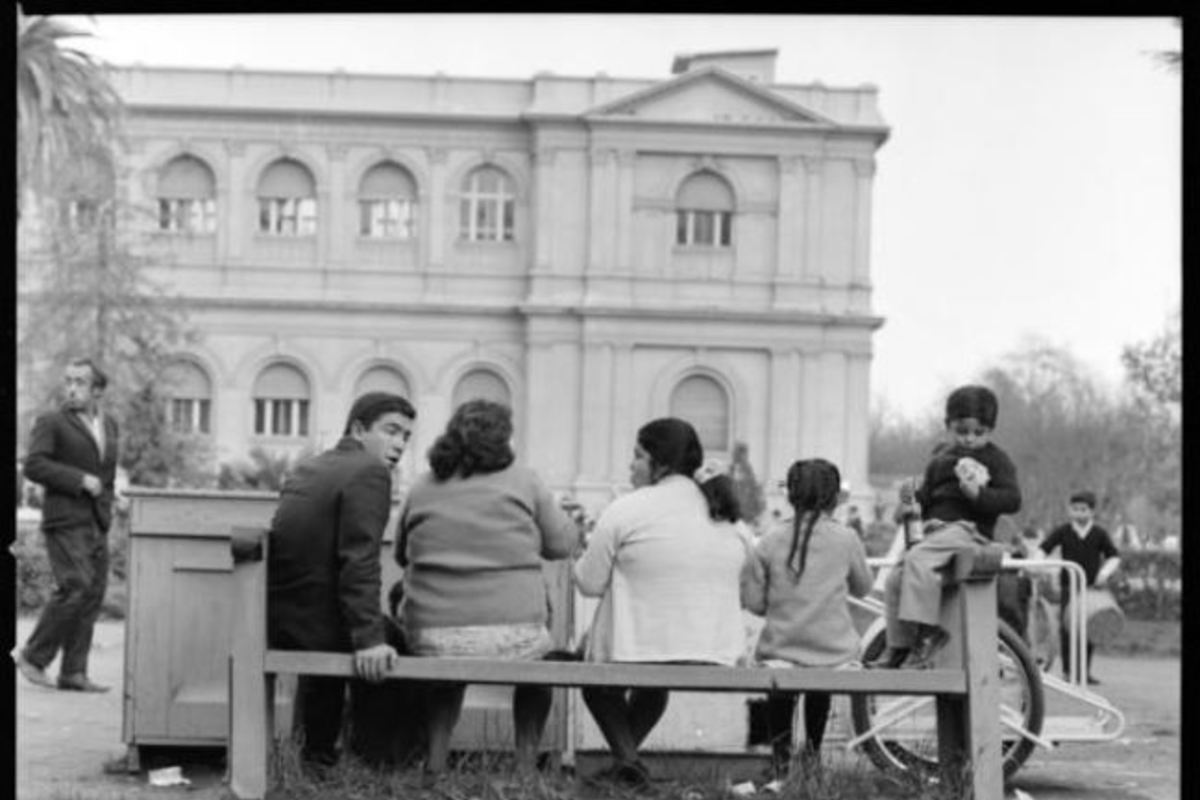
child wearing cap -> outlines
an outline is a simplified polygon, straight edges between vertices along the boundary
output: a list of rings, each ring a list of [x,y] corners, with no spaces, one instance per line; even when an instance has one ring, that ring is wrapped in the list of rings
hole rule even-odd
[[[968,384],[953,391],[946,401],[945,425],[949,440],[937,445],[926,468],[921,485],[898,510],[898,516],[919,515],[924,538],[908,550],[901,563],[893,569],[885,584],[887,647],[882,656],[866,665],[873,668],[923,667],[949,637],[938,624],[941,596],[941,577],[938,572],[959,550],[992,540],[999,515],[1018,511],[1022,502],[1015,466],[1007,454],[990,439],[997,417],[998,403],[994,393],[986,387]]]

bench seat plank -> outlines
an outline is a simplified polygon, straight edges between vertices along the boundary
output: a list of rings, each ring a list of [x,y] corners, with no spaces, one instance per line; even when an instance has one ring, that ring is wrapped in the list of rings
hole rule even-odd
[[[840,693],[959,695],[966,694],[966,675],[959,669],[907,670],[851,670],[824,668],[781,669],[706,665],[670,665],[544,661],[529,662],[455,658],[401,657],[389,676],[394,678],[494,684],[532,684],[552,686],[616,686],[666,688],[682,691],[723,691],[766,692],[772,689],[794,691],[824,691]],[[353,657],[346,653],[268,650],[265,655],[264,672],[353,677]]]

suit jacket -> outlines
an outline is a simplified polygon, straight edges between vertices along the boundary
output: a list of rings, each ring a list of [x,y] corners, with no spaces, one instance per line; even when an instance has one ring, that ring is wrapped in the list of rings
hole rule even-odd
[[[94,522],[101,531],[107,531],[111,523],[118,450],[119,429],[116,421],[108,415],[102,415],[105,434],[104,453],[100,450],[87,424],[74,412],[64,408],[39,416],[35,423],[24,467],[24,476],[45,488],[41,527],[47,531]],[[81,488],[84,474],[96,475],[104,488],[98,497],[94,497]]]
[[[285,483],[270,529],[268,543],[268,638],[271,646],[283,649],[310,649],[349,652],[385,642],[380,586],[381,578],[380,550],[391,502],[391,474],[383,463],[366,452],[359,441],[346,436],[337,446],[299,464]]]

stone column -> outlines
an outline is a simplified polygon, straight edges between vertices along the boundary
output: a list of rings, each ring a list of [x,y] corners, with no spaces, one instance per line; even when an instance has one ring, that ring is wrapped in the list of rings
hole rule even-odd
[[[614,266],[622,272],[630,272],[632,265],[632,241],[633,207],[636,155],[635,151],[623,150],[617,154],[617,170],[616,205],[614,212],[616,217],[617,251]]]
[[[784,476],[791,463],[803,453],[801,430],[807,415],[802,402],[801,355],[797,349],[772,348],[770,352],[770,401],[766,459],[768,476]]]
[[[578,355],[578,336],[577,319],[555,315],[530,317],[527,321],[526,356],[526,418],[525,435],[526,460],[553,489],[568,489],[580,469],[576,451],[579,441],[577,432],[583,428],[580,413],[580,393],[581,367]],[[553,447],[545,447],[546,442],[558,443]]]
[[[804,453],[816,455],[821,447],[824,374],[822,368],[821,353],[814,350],[802,350],[800,354],[801,377],[800,384],[800,433],[799,450]]]
[[[825,351],[818,356],[821,375],[820,380],[818,422],[819,439],[816,443],[816,453],[840,465],[844,464],[848,410],[847,382],[846,375],[847,362],[846,353],[839,351]]]
[[[429,207],[427,239],[429,244],[426,250],[429,259],[421,266],[427,270],[438,271],[444,268],[446,242],[457,235],[457,218],[452,214],[448,214],[448,194],[446,183],[446,174],[447,152],[445,148],[431,147],[426,150],[430,165]],[[447,224],[448,216],[452,221]]]
[[[556,205],[555,186],[555,167],[557,151],[553,148],[541,148],[533,152],[534,174],[534,206],[535,238],[534,267],[536,271],[545,273],[554,271],[553,251],[554,245],[554,221]]]
[[[613,212],[615,205],[614,169],[613,162],[614,151],[610,149],[594,149],[589,152],[589,195],[590,199],[589,220],[589,272],[606,272],[612,269]]]
[[[802,236],[804,221],[802,214],[803,201],[801,180],[797,173],[800,167],[800,158],[792,156],[783,156],[778,159],[778,173],[779,189],[777,215],[776,279],[799,278],[803,264],[803,255],[799,245],[804,241]]]
[[[869,283],[870,238],[871,222],[873,177],[875,173],[875,162],[867,158],[853,160],[856,178],[855,205],[856,218],[855,223],[851,283],[866,287]]]
[[[635,427],[645,421],[635,422],[633,402],[632,348],[628,343],[619,343],[613,346],[612,378],[608,412],[610,440],[609,459],[606,478],[614,483],[622,483],[628,479],[628,463],[634,444]]]
[[[803,248],[804,256],[801,275],[804,279],[813,280],[824,278],[826,270],[821,258],[822,210],[822,176],[824,160],[817,156],[804,156],[803,160],[805,171],[804,216],[804,239]]]
[[[245,154],[245,143],[239,140],[227,139],[224,143],[228,159],[228,196],[220,212],[219,228],[228,230],[225,250],[221,255],[222,263],[239,263],[244,256],[247,239],[257,230],[257,204],[254,197],[254,188],[246,175]]]
[[[869,484],[869,438],[870,422],[869,399],[869,376],[871,357],[870,352],[853,352],[847,355],[845,366],[845,451],[841,465],[844,478],[852,483],[852,491],[857,497],[865,494]]]
[[[578,429],[579,480],[585,482],[603,482],[609,480],[610,451],[613,439],[611,430],[615,411],[613,405],[614,345],[610,342],[593,342],[586,342],[583,348],[583,361],[581,381],[582,391],[580,406],[581,423]]]
[[[320,209],[319,218],[325,221],[324,225],[319,224],[319,230],[324,230],[324,237],[319,255],[323,269],[328,270],[336,265],[343,264],[348,260],[346,213],[349,209],[355,207],[346,203],[346,193],[345,158],[347,149],[345,145],[331,143],[326,147],[327,156],[329,160],[328,183],[320,202],[327,205]]]

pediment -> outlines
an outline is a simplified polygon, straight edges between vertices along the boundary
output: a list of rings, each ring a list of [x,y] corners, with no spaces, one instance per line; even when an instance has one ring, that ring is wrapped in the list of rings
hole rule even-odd
[[[637,119],[649,121],[673,121],[699,123],[775,124],[782,123],[832,124],[831,120],[757,85],[716,67],[711,67],[686,74],[592,109],[585,116],[594,119]]]

